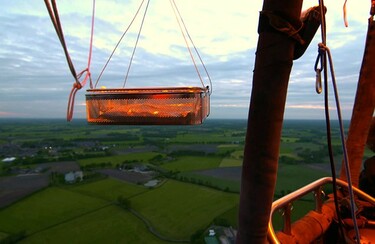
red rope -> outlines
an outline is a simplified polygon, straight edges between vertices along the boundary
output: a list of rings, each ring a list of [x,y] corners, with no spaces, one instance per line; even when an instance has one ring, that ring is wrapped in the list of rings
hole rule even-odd
[[[91,31],[90,44],[88,58],[87,67],[83,70],[77,75],[73,64],[70,57],[66,44],[58,12],[57,6],[55,0],[51,0],[52,8],[48,1],[49,0],[44,0],[51,19],[59,39],[62,45],[71,73],[75,80],[71,91],[69,97],[67,111],[67,121],[71,121],[73,116],[75,96],[78,90],[79,90],[86,85],[88,79],[90,79],[90,86],[92,87],[90,67],[91,63],[92,52],[93,44],[94,28],[95,10],[95,0],[93,0],[93,7],[91,25]],[[82,82],[80,79],[84,73],[86,73]]]
[[[91,25],[91,29],[90,44],[88,57],[87,68],[82,71],[81,72],[78,76],[78,77],[77,81],[85,72],[86,74],[84,78],[81,82],[75,83],[74,83],[71,91],[69,97],[67,109],[67,121],[71,121],[73,117],[74,108],[75,96],[78,90],[79,90],[86,85],[87,81],[87,79],[90,79],[90,87],[92,88],[93,86],[91,80],[91,74],[90,70],[92,53],[93,43],[95,16],[95,0],[93,0],[93,7]]]

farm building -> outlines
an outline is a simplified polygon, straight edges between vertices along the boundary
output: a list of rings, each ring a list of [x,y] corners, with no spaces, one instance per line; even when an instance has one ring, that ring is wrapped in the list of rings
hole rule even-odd
[[[73,183],[77,181],[79,179],[81,182],[83,179],[83,172],[81,171],[74,171],[76,172],[72,172],[66,173],[64,177],[65,181],[65,182],[69,183]]]
[[[9,157],[5,158],[1,161],[4,162],[9,163],[14,161],[16,158],[17,157]]]

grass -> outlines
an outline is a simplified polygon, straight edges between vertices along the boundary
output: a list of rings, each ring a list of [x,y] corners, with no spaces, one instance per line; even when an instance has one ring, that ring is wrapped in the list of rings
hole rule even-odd
[[[81,166],[85,166],[89,164],[111,163],[113,167],[117,164],[121,164],[125,161],[132,161],[134,160],[138,162],[147,162],[151,159],[159,154],[160,153],[150,152],[143,152],[141,153],[135,153],[120,155],[101,157],[91,158],[78,160],[78,162]]]
[[[230,209],[222,214],[218,216],[218,218],[225,219],[233,228],[237,228],[238,226],[238,219],[239,205],[236,205]]]
[[[292,137],[282,136],[281,140],[283,141],[281,142],[290,143],[294,143],[298,141],[300,139],[297,137]]]
[[[279,195],[281,191],[289,192],[287,191],[293,191],[299,188],[320,178],[328,176],[330,174],[323,171],[310,168],[306,165],[302,164],[291,165],[285,164],[279,164],[275,193]]]
[[[239,193],[240,191],[240,182],[239,178],[238,181],[234,180],[225,179],[217,177],[204,175],[200,174],[197,174],[193,172],[184,172],[179,174],[180,177],[185,177],[191,181],[191,179],[194,179],[196,183],[202,182],[202,185],[207,185],[207,181],[214,189],[228,190],[231,192],[235,192]]]
[[[102,207],[107,204],[105,201],[65,190],[59,188],[51,187],[26,198],[7,208],[0,210],[0,232],[15,233],[21,230],[25,230],[27,234],[42,230],[52,225],[57,224],[75,217]]]
[[[244,155],[244,151],[243,149],[241,150],[237,150],[232,153],[231,156],[232,157],[236,159],[241,159],[241,161]]]
[[[163,164],[161,167],[168,170],[173,171],[178,171],[182,172],[200,170],[215,168],[219,166],[222,159],[218,157],[214,157],[194,156],[184,156],[176,159],[176,160],[169,163]]]
[[[6,233],[0,232],[0,242],[1,244],[1,240],[2,240],[8,236],[8,234]]]
[[[109,206],[94,212],[83,216],[31,236],[21,242],[22,243],[104,243],[169,243],[160,240],[148,231],[144,223],[129,212],[115,206]]]
[[[175,138],[171,138],[170,141],[172,143],[182,143],[186,144],[193,143],[207,143],[205,144],[214,143],[230,143],[234,141],[239,141],[243,140],[243,138],[239,138],[233,137],[229,134],[223,133],[206,133],[202,136],[197,137],[197,134],[193,133],[186,133],[182,134],[178,134]]]
[[[128,198],[133,196],[144,192],[148,190],[146,187],[140,186],[128,183],[116,179],[110,178],[106,179],[87,184],[85,184],[69,188],[72,191],[101,198],[110,201],[116,201],[118,196],[122,196]]]
[[[243,160],[244,159],[229,158],[225,158],[221,160],[220,167],[231,167],[242,166]]]
[[[238,211],[238,194],[231,194],[198,185],[169,180],[155,189],[147,189],[143,187],[110,178],[94,182],[61,188],[51,187],[28,197],[0,211],[0,240],[8,235],[25,230],[29,236],[23,243],[164,243],[150,234],[143,222],[128,212],[112,204],[120,196],[130,199],[131,206],[148,219],[155,229],[165,236],[177,239],[187,239],[198,230],[206,227],[215,217],[224,218],[236,228]],[[197,127],[133,127],[113,126],[109,127],[87,126],[85,121],[68,124],[61,122],[34,121],[16,125],[10,124],[2,127],[0,145],[11,142],[22,146],[24,142],[32,148],[52,144],[70,150],[70,143],[90,141],[98,141],[100,146],[111,145],[111,153],[125,153],[129,147],[145,147],[144,151],[155,148],[160,148],[160,154],[171,145],[185,145],[193,147],[201,144],[204,152],[206,143],[210,148],[217,146],[216,155],[226,155],[227,158],[207,156],[186,156],[162,165],[165,169],[182,172],[176,175],[203,184],[207,182],[212,186],[239,192],[240,181],[227,180],[209,176],[199,175],[194,171],[219,167],[240,166],[242,162],[244,137],[246,123],[233,124],[232,121],[216,123],[209,121],[205,125]],[[325,143],[323,128],[318,131],[305,122],[300,122],[284,130],[279,155],[291,157],[301,162],[305,159],[295,156],[304,150],[319,151]],[[328,174],[322,171],[310,169],[308,165],[280,164],[275,194],[287,193]],[[143,152],[78,160],[81,166],[92,164],[109,163],[113,166],[127,161],[148,162],[159,153],[153,152]],[[303,215],[307,209],[311,209],[311,202],[301,201],[294,204],[293,218]],[[276,228],[281,225],[280,218],[277,213],[274,219]],[[83,147],[77,146],[74,152],[84,154]],[[337,145],[339,141],[336,131],[332,144]],[[373,156],[370,151],[366,150],[365,157]],[[324,158],[319,158],[318,162],[328,161]],[[88,151],[85,156],[92,153]]]
[[[132,207],[148,219],[155,229],[163,235],[170,238],[181,239],[189,239],[191,235],[199,229],[206,228],[211,221],[217,216],[230,209],[238,203],[238,195],[234,194],[226,193],[208,188],[186,183],[169,180],[160,187],[130,199]]]

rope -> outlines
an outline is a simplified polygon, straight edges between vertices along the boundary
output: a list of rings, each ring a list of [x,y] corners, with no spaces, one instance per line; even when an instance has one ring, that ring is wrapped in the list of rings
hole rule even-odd
[[[193,62],[196,71],[203,87],[204,87],[204,83],[191,50],[188,43],[187,38],[188,37],[193,46],[196,53],[202,65],[209,80],[210,86],[209,93],[211,96],[212,90],[212,83],[211,78],[195,45],[189,33],[182,17],[174,0],[170,0],[170,3],[174,12],[177,21],[184,39],[191,58]],[[90,85],[96,88],[105,70],[112,58],[114,54],[133,23],[137,17],[145,1],[143,0],[139,6],[134,16],[130,23],[125,30],[117,43],[114,49],[107,60],[105,64],[96,81],[94,86]],[[136,40],[126,73],[123,85],[124,88],[129,76],[130,71],[134,57],[136,51],[147,12],[149,6],[150,0],[148,0],[144,11],[142,20],[138,32]]]
[[[69,96],[67,110],[67,120],[71,121],[73,116],[75,96],[78,90],[85,86],[87,79],[90,79],[90,85],[91,83],[91,74],[90,69],[92,53],[93,42],[94,28],[95,6],[95,0],[93,0],[93,7],[91,25],[91,30],[90,45],[87,64],[87,67],[83,70],[77,75],[77,74],[70,56],[67,47],[65,40],[61,23],[59,16],[57,5],[55,0],[51,0],[51,5],[48,0],[45,0],[45,4],[58,37],[63,48],[68,65],[72,75],[74,77],[75,81]],[[83,74],[86,74],[83,80],[80,83],[80,79]]]
[[[50,1],[52,2],[52,7],[48,0],[45,0],[45,3],[52,22],[58,37],[63,48],[68,65],[71,72],[71,73],[75,79],[76,82],[79,83],[74,66],[72,62],[66,45],[62,28],[55,0]]]
[[[195,52],[197,55],[204,69],[210,84],[210,89],[209,93],[211,96],[212,90],[212,81],[210,76],[198,50],[195,45],[191,37],[187,28],[180,12],[174,0],[170,0],[171,5],[180,28],[180,30],[184,38],[187,48],[188,49],[195,68],[202,85],[204,88],[204,83],[198,68],[195,61],[194,57],[188,44],[185,34],[186,32],[186,34],[194,48]],[[183,31],[182,27],[183,25],[185,32]],[[182,22],[182,26],[181,25]]]
[[[347,0],[345,0],[343,7],[343,15],[345,27],[348,27],[347,12]]]
[[[111,54],[107,60],[97,79],[95,83],[94,89],[95,88],[96,88],[98,83],[102,76],[105,70],[114,54],[118,47],[122,41],[124,37],[127,33],[133,23],[138,15],[139,12],[142,6],[143,6],[144,0],[142,0],[142,1],[136,12],[136,13],[133,17],[130,23],[125,30],[117,43]]]
[[[348,190],[350,198],[351,212],[353,222],[356,235],[356,242],[359,244],[360,242],[360,237],[355,211],[355,206],[353,188],[351,179],[348,159],[344,132],[338,93],[335,76],[332,57],[329,49],[326,44],[326,26],[324,10],[324,0],[319,0],[320,9],[321,13],[321,23],[322,43],[319,43],[318,55],[317,60],[315,66],[315,70],[320,73],[321,70],[324,70],[325,107],[325,111],[327,130],[327,141],[331,165],[332,176],[333,180],[333,190],[336,210],[340,227],[340,231],[343,236],[342,222],[338,210],[336,177],[332,148],[331,141],[330,120],[329,115],[328,92],[328,80],[327,59],[328,57],[329,66],[335,98],[340,130],[340,134],[343,152],[344,156],[344,160],[348,184]],[[320,61],[322,69],[316,69],[318,61]]]
[[[125,87],[128,77],[132,63],[134,56],[139,40],[140,36],[144,23],[144,22],[147,12],[150,1],[151,0],[148,0],[143,16],[139,30],[137,36],[135,44],[129,63],[126,75],[124,80],[123,87]]]

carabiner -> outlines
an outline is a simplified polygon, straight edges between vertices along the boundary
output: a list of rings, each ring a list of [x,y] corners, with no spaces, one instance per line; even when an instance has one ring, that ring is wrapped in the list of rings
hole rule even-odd
[[[321,71],[320,69],[316,69],[316,82],[315,87],[317,94],[321,94],[322,92],[322,86],[321,75]]]

